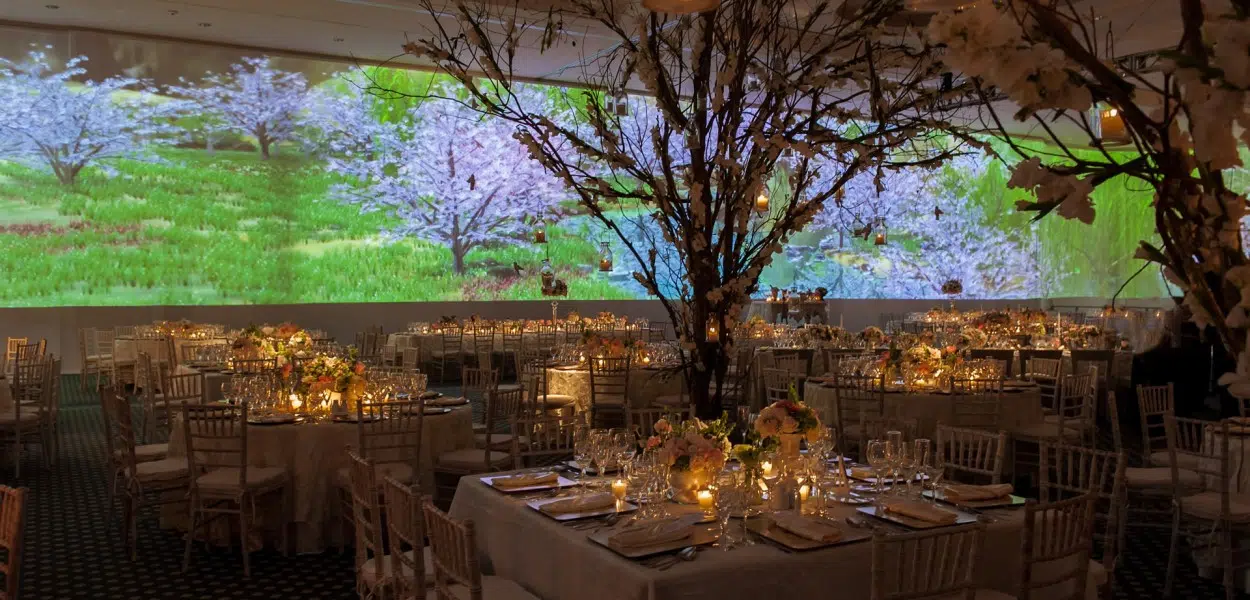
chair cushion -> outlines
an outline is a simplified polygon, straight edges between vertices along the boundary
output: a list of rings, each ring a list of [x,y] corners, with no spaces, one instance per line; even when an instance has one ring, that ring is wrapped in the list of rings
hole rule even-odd
[[[153,444],[139,445],[135,446],[135,458],[137,462],[141,462],[155,461],[163,459],[168,455],[169,446],[166,442],[161,444]]]
[[[1033,425],[1027,426],[1013,430],[1013,436],[1024,438],[1043,439],[1053,439],[1061,437],[1059,433],[1056,425],[1048,423],[1041,423]],[[1079,430],[1065,427],[1061,438],[1067,440],[1079,440],[1083,433]]]
[[[487,459],[485,450],[474,448],[466,448],[443,453],[437,457],[437,466],[441,468],[472,472],[493,470],[500,467],[505,467],[513,462],[510,453],[495,451],[490,451]]]
[[[40,413],[36,411],[21,410],[20,417],[7,409],[0,416],[0,427],[6,426],[11,426],[19,420],[22,425],[35,424],[40,421]]]
[[[1096,587],[1101,587],[1107,584],[1108,580],[1108,572],[1105,566],[1099,561],[1089,559],[1088,576],[1093,582]]]
[[[167,458],[136,464],[136,479],[142,482],[170,481],[185,478],[188,472],[188,466],[185,458]]]
[[[547,394],[538,396],[538,400],[547,408],[562,408],[575,403],[575,399],[573,396],[560,394]]]
[[[1185,514],[1208,520],[1219,520],[1221,511],[1221,500],[1219,492],[1204,492],[1198,494],[1181,498],[1181,510]],[[1230,521],[1236,523],[1250,523],[1250,495],[1242,494],[1230,494]]]
[[[375,556],[361,565],[360,570],[361,580],[370,588],[376,587],[379,577],[378,567],[380,558]],[[423,548],[423,567],[426,585],[432,584],[434,580],[433,574],[432,555],[428,546]],[[381,579],[389,579],[393,572],[393,564],[388,554],[380,559],[381,571]],[[413,554],[413,550],[403,553],[410,558]],[[406,575],[409,571],[408,566],[404,566],[403,571]]]
[[[1131,467],[1125,469],[1125,484],[1131,488],[1171,488],[1171,467],[1153,467],[1135,468]],[[1201,488],[1203,483],[1202,478],[1197,472],[1185,469],[1178,469],[1178,476],[1179,482],[1182,487],[1193,488]]]
[[[1151,465],[1164,467],[1170,466],[1171,462],[1170,453],[1166,450],[1152,452],[1148,457],[1148,460]],[[1193,470],[1196,464],[1201,463],[1201,458],[1192,454],[1182,454],[1178,453],[1177,457],[1180,467]]]
[[[481,598],[493,600],[541,600],[537,597],[528,592],[518,584],[511,580],[495,576],[483,576],[481,580],[482,590]],[[451,596],[457,600],[470,600],[472,596],[466,586],[456,586],[448,587]]]
[[[401,483],[411,483],[413,479],[413,469],[407,463],[383,463],[375,465],[377,484],[381,489],[386,477],[390,477]],[[334,483],[338,488],[351,488],[351,467],[342,467],[335,472]]]
[[[492,448],[506,451],[511,449],[514,435],[510,433],[496,433],[490,435],[491,444]],[[475,447],[481,449],[485,448],[487,435],[485,432],[474,434]],[[528,437],[521,434],[518,438],[518,442],[523,446],[528,445]]]
[[[243,491],[238,488],[239,468],[220,468],[199,476],[196,480],[197,487],[203,492],[220,493],[233,493]],[[287,476],[287,472],[284,468],[276,467],[249,467],[247,471],[246,487],[251,491],[260,490],[275,487],[284,482]]]

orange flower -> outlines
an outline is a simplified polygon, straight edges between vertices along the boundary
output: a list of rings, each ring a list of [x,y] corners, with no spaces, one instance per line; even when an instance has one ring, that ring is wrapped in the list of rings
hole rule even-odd
[[[354,366],[353,370],[357,375],[361,375],[366,371],[366,367],[362,362],[357,362]]]

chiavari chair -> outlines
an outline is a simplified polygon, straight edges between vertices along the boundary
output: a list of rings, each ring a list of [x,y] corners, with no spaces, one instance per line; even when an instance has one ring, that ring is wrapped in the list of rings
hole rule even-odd
[[[4,575],[5,585],[3,598],[7,600],[17,600],[18,596],[23,554],[23,543],[27,496],[27,490],[23,488],[16,488],[0,485],[0,550],[3,550],[4,559],[0,561],[0,574]]]
[[[36,443],[41,444],[46,463],[50,461],[49,449],[46,445],[45,430],[46,416],[42,394],[48,392],[46,383],[51,360],[36,360],[32,358],[18,363],[14,372],[14,385],[12,391],[11,413],[0,414],[0,443],[12,443],[12,455],[14,462],[14,477],[20,477],[22,452],[25,446]]]
[[[577,344],[581,342],[585,329],[580,323],[566,322],[564,328],[564,343],[569,344]]]
[[[498,434],[494,433],[499,426],[495,422],[495,412],[490,409],[490,400],[498,394],[497,390],[490,388],[485,394],[487,405],[485,412],[485,422],[480,432],[484,434],[482,447],[464,448],[443,453],[437,456],[434,467],[436,476],[441,474],[449,483],[445,485],[440,483],[440,489],[450,497],[460,477],[471,474],[495,472],[508,468],[513,462],[513,458],[507,450],[511,450],[512,446],[503,451],[496,449],[495,439]],[[516,403],[517,409],[513,409],[512,415],[518,414],[521,397],[520,391],[507,392],[508,400],[500,402]]]
[[[1165,386],[1137,386],[1137,395],[1143,456],[1149,464],[1164,467],[1169,466],[1170,454],[1167,448],[1167,436],[1164,422],[1167,416],[1174,415],[1174,405],[1173,384],[1169,383]]]
[[[455,520],[437,508],[431,499],[427,497],[424,503],[425,524],[432,555],[431,565],[434,573],[433,588],[437,599],[456,598],[460,600],[506,599],[513,600],[539,600],[513,581],[497,576],[482,576],[480,567],[475,524],[470,520]]]
[[[421,499],[408,485],[385,476],[382,483],[387,531],[389,535],[391,580],[393,591],[392,597],[407,600],[422,600],[426,597],[427,589],[433,580],[432,555],[425,543],[425,530]],[[419,551],[422,557],[417,557]]]
[[[1170,528],[1174,507],[1172,500],[1174,493],[1174,485],[1171,468],[1166,466],[1153,466],[1148,463],[1145,467],[1124,467],[1124,491],[1125,499],[1123,517],[1124,527],[1147,528]],[[1107,395],[1108,418],[1111,425],[1113,442],[1116,452],[1123,453],[1128,456],[1122,437],[1115,391],[1109,391]],[[1177,484],[1188,493],[1196,493],[1202,489],[1202,478],[1194,471],[1182,468],[1177,471]],[[1166,453],[1166,431],[1164,431],[1163,444]]]
[[[875,533],[872,540],[871,600],[973,600],[977,597],[974,575],[985,532],[985,524],[974,524],[898,534]]]
[[[409,346],[403,348],[399,358],[401,366],[405,371],[412,372],[420,372],[420,367],[423,362],[420,346]]]
[[[183,493],[188,486],[188,470],[186,460],[181,458],[163,458],[141,461],[138,455],[130,405],[124,396],[112,387],[101,390],[101,400],[104,411],[106,442],[113,480],[109,500],[109,510],[111,514],[114,495],[120,490],[123,523],[127,553],[133,560],[137,555],[138,534],[138,520],[141,509],[147,505],[180,503],[184,501]]]
[[[521,362],[524,355],[524,328],[520,322],[503,325],[501,333],[502,370],[508,368],[510,363],[513,373],[520,379],[521,367]]]
[[[570,395],[549,393],[548,367],[552,366],[548,358],[549,351],[539,348],[526,348],[521,366],[520,380],[528,382],[530,392],[526,400],[527,404],[536,412],[559,411],[573,405],[577,399]]]
[[[439,384],[444,383],[448,370],[454,367],[464,367],[465,357],[463,342],[463,330],[457,327],[449,327],[441,330],[438,335],[440,344],[438,349],[431,352],[431,367],[436,367],[439,373]]]
[[[622,358],[593,358],[588,361],[590,377],[590,423],[592,427],[606,427],[609,422],[623,423],[625,419],[625,411],[630,406],[629,397],[631,359],[627,356]]]
[[[990,484],[999,484],[1003,478],[1008,437],[1005,431],[991,432],[978,429],[958,428],[940,424],[936,428],[935,450],[937,458],[943,466],[946,478],[966,483],[980,483],[987,479]]]
[[[175,413],[182,404],[194,404],[203,402],[205,398],[203,375],[193,372],[176,375],[166,374],[163,379],[159,394],[155,394],[151,403],[144,406],[144,439],[168,439],[171,416]]]
[[[667,338],[667,332],[671,324],[667,322],[651,322],[647,327],[645,340],[648,342],[664,342]]]
[[[1070,351],[1072,369],[1073,373],[1089,372],[1091,368],[1096,370],[1094,384],[1095,389],[1102,390],[1110,389],[1113,375],[1112,370],[1115,354],[1115,350],[1087,350],[1075,349]]]
[[[355,455],[369,460],[378,477],[389,477],[405,483],[414,483],[419,468],[421,443],[424,423],[424,402],[420,400],[407,401],[394,401],[356,402],[356,439],[354,447]],[[335,472],[333,481],[340,493],[345,521],[350,525],[354,525],[352,506],[352,472],[350,465]]]
[[[626,430],[636,435],[638,439],[643,441],[655,434],[654,427],[655,423],[661,419],[665,419],[672,423],[682,422],[691,418],[694,410],[690,407],[680,408],[650,406],[646,407],[630,408],[626,414]]]
[[[189,569],[192,549],[198,529],[220,516],[236,515],[238,519],[245,577],[250,577],[249,533],[258,516],[255,498],[281,491],[283,512],[281,517],[282,545],[284,553],[288,550],[291,494],[290,474],[285,467],[253,467],[248,462],[247,402],[234,405],[210,404],[183,404],[182,420],[186,451],[187,468],[190,480],[187,498],[190,513],[189,528],[184,548],[183,571]]]
[[[513,468],[519,469],[532,466],[544,466],[560,463],[572,458],[574,454],[574,434],[577,423],[575,419],[569,417],[532,414],[524,414],[514,419],[512,428],[518,435],[511,437]]]
[[[409,590],[415,582],[425,582],[425,560],[415,560],[415,551],[402,551],[403,542],[408,542],[414,549],[422,546],[420,524],[411,522],[412,513],[399,503],[392,507],[388,501],[396,490],[408,491],[407,484],[390,477],[383,477],[372,459],[362,457],[354,451],[348,450],[349,464],[346,468],[349,472],[350,515],[354,531],[354,557],[358,595],[362,600],[370,598],[411,598],[395,593],[400,589]],[[384,520],[393,532],[388,541],[383,528]],[[400,526],[400,531],[394,532],[395,526]]]
[[[1040,450],[1039,495],[1042,502],[1051,502],[1076,496],[1092,495],[1095,505],[1093,539],[1101,541],[1102,556],[1100,560],[1090,560],[1089,573],[1096,586],[1112,590],[1119,551],[1125,539],[1126,513],[1126,483],[1127,456],[1121,451],[1111,452],[1076,446],[1059,445],[1043,442]]]
[[[972,359],[990,359],[1005,362],[1003,375],[1009,378],[1014,376],[1014,370],[1015,350],[1009,349],[998,349],[974,348],[969,351],[969,357]]]
[[[549,352],[557,343],[557,326],[552,324],[539,325],[534,337],[536,341],[535,347]]]
[[[885,386],[884,375],[872,376],[835,374],[834,379],[835,405],[834,425],[836,426],[838,438],[844,449],[849,450],[852,446],[862,451],[861,445],[869,439],[863,429],[855,424],[859,421],[875,417],[886,417],[885,404]]]
[[[1097,399],[1096,384],[1098,380],[1096,371],[1092,366],[1088,373],[1082,375],[1078,374],[1066,376],[1061,380],[1056,413],[1044,417],[1044,422],[1057,425],[1060,431],[1066,432],[1072,430],[1079,433],[1079,441],[1084,445],[1093,446],[1096,427]],[[1067,438],[1072,434],[1064,433]]]
[[[461,370],[461,381],[460,396],[470,400],[485,403],[488,394],[498,389],[499,379],[498,371],[490,368],[464,366]],[[475,434],[483,431],[486,424],[474,422],[473,427]]]
[[[994,432],[1001,428],[1002,403],[1002,378],[993,379],[952,379],[952,426],[981,429]]]
[[[244,375],[253,375],[271,373],[277,369],[277,358],[257,358],[255,359],[234,359],[232,369],[235,374]]]
[[[470,334],[472,351],[476,361],[476,366],[480,368],[489,368],[493,367],[493,358],[495,347],[495,328],[491,326],[478,324],[474,326]]]
[[[16,363],[18,348],[28,343],[28,338],[24,337],[10,337],[6,339],[6,347],[5,352],[2,358],[3,360],[3,370],[2,374],[6,376],[10,376]]]
[[[1025,371],[1024,376],[1038,385],[1044,413],[1053,414],[1057,409],[1061,382],[1063,375],[1062,353],[1058,358],[1032,358],[1025,362]]]
[[[112,355],[110,349],[106,355],[99,343],[99,331],[94,328],[81,328],[79,332],[79,346],[82,368],[79,381],[81,390],[87,390],[87,379],[94,375],[96,379],[95,384],[97,388],[101,385],[103,371],[111,368]]]
[[[763,368],[761,374],[764,387],[764,400],[766,404],[788,400],[790,396],[790,391],[793,386],[797,391],[798,379],[794,372],[780,368]]]
[[[1017,600],[1032,600],[1039,598],[1062,600],[1082,600],[1087,597],[1095,521],[1096,494],[1091,493],[1054,502],[1040,503],[1030,500],[1025,506],[1020,585]]]
[[[515,420],[522,415],[522,406],[525,390],[519,388],[515,389],[489,391],[486,396],[487,421],[494,428],[474,435],[475,446],[481,448],[489,447],[497,450],[506,451],[512,448],[514,440],[517,436],[522,434],[511,428]]]
[[[1233,471],[1246,463],[1246,445],[1232,442],[1230,421],[1214,422],[1169,416],[1165,420],[1174,486],[1174,501],[1178,509],[1174,515],[1164,596],[1170,598],[1179,555],[1179,542],[1183,537],[1191,548],[1205,548],[1216,565],[1222,569],[1226,598],[1232,600],[1236,595],[1235,574],[1250,563],[1250,553],[1234,541],[1250,531],[1250,494],[1243,488],[1242,477]],[[1185,489],[1180,484],[1180,465],[1186,465],[1202,478],[1202,486],[1199,490]],[[1235,460],[1232,453],[1235,445],[1239,454]]]

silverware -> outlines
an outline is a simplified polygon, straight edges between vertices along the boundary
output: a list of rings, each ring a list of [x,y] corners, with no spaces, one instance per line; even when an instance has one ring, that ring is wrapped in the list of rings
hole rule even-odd
[[[672,560],[657,568],[660,570],[666,570],[680,562],[689,562],[694,561],[697,557],[697,547],[686,547],[677,552],[674,556]]]

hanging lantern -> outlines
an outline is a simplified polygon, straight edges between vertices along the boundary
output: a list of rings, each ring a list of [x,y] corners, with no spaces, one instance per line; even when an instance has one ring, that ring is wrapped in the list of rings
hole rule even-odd
[[[720,331],[718,322],[714,316],[708,319],[706,327],[706,341],[711,342],[719,342],[720,336]]]
[[[536,223],[533,237],[534,243],[541,244],[547,243],[547,233],[545,221],[540,220]]]
[[[881,246],[886,245],[887,241],[885,232],[879,232],[875,234],[874,245]]]
[[[544,258],[540,268],[540,274],[543,290],[549,290],[554,286],[555,278],[555,274],[549,258]]]
[[[755,209],[760,212],[768,212],[770,201],[765,190],[761,190],[755,201]]]
[[[599,271],[604,272],[608,272],[612,270],[613,262],[613,257],[611,249],[608,242],[601,242],[599,256]]]
[[[1130,141],[1123,118],[1117,108],[1100,102],[1090,108],[1088,118],[1090,130],[1094,138],[1102,143],[1123,144]]]
[[[643,0],[643,6],[648,9],[655,12],[662,12],[672,14],[690,14],[699,12],[703,12],[715,9],[721,4],[720,0]]]

